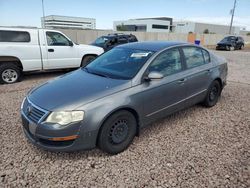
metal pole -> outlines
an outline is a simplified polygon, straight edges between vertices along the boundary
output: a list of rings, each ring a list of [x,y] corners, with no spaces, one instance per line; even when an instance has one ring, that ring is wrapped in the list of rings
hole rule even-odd
[[[236,1],[238,0],[234,0],[234,6],[232,12],[231,21],[229,30],[229,34],[231,34],[233,21],[234,17],[235,10],[236,6]]]
[[[45,28],[45,17],[44,4],[44,0],[42,0],[42,5],[43,17],[43,21],[42,28]]]

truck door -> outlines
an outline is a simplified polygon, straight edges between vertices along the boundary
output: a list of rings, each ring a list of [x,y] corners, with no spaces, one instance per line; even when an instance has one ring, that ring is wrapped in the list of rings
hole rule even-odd
[[[46,40],[47,46],[46,51],[47,49],[47,61],[44,61],[43,69],[51,69],[70,68],[79,67],[80,65],[81,60],[78,54],[78,49],[75,44],[74,44],[67,38],[62,34],[58,32],[52,31],[47,31],[43,33],[46,35]]]

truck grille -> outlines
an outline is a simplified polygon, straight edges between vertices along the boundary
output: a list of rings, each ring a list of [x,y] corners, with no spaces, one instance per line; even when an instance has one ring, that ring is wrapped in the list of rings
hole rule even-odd
[[[32,122],[37,123],[41,120],[46,113],[46,111],[42,109],[41,109],[33,104],[26,98],[24,101],[23,106],[23,111],[27,118],[32,121]]]

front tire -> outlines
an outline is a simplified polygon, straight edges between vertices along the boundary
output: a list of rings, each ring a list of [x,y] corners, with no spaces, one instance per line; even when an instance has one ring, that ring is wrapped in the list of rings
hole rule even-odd
[[[234,46],[230,46],[229,50],[230,48],[230,51],[234,51],[235,49],[235,47]]]
[[[85,56],[84,56],[81,63],[81,67],[85,67],[86,66],[96,58],[96,56],[94,55],[87,55]]]
[[[136,134],[137,124],[137,122],[133,114],[125,110],[124,110],[117,112],[112,115],[105,121],[100,130],[98,138],[98,145],[100,149],[112,155],[117,154],[127,149],[127,148],[132,142]]]
[[[213,107],[217,103],[219,98],[221,94],[222,89],[220,83],[216,80],[214,81],[213,81],[209,88],[205,99],[203,103],[204,106],[209,107]]]
[[[18,66],[12,63],[4,63],[0,65],[0,84],[10,84],[20,81],[22,74],[22,72]]]

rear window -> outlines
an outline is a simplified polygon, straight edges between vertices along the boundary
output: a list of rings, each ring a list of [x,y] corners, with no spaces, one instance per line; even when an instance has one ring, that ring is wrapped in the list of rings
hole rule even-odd
[[[0,29],[0,42],[30,42],[30,34],[28,32],[20,31],[9,31],[3,30],[1,31]]]

